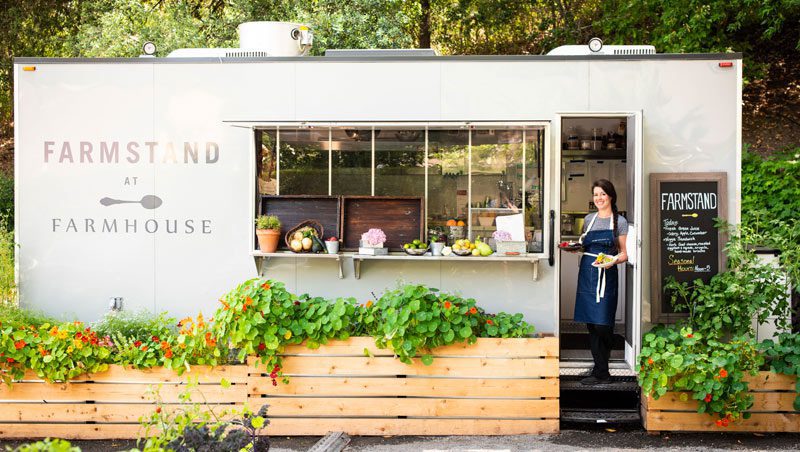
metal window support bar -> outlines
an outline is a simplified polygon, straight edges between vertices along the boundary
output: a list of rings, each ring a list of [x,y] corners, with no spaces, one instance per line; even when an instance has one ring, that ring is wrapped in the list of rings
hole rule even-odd
[[[281,252],[271,253],[253,252],[252,254],[255,260],[256,267],[259,277],[263,277],[268,263],[272,258],[301,258],[324,259],[335,259],[337,263],[338,273],[338,279],[344,279],[343,266],[342,262],[343,255],[339,254],[318,254],[304,253],[302,254],[290,252]]]

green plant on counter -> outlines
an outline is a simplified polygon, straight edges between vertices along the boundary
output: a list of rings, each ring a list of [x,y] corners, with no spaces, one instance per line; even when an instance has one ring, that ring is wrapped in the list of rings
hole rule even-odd
[[[256,229],[261,230],[281,230],[281,223],[278,217],[273,215],[260,215],[255,220]]]
[[[483,310],[477,307],[474,299],[466,299],[421,285],[406,285],[397,289],[388,291],[373,305],[366,307],[367,313],[364,319],[368,331],[375,339],[376,345],[381,348],[390,347],[402,362],[411,364],[414,357],[421,354],[421,361],[428,366],[433,360],[429,350],[458,342],[475,343],[479,335],[485,334],[492,337],[518,337],[533,333],[533,327],[512,316],[502,315],[487,317]]]
[[[797,377],[796,389],[797,395],[794,401],[793,406],[796,411],[800,411],[800,335],[793,333],[782,333],[778,335],[776,342],[770,339],[764,341],[759,345],[759,349],[764,355],[771,371],[783,374]]]
[[[179,399],[183,405],[177,409],[172,405],[164,404],[158,387],[149,389],[148,396],[156,402],[156,406],[152,413],[140,418],[144,439],[139,440],[139,446],[143,452],[180,451],[241,451],[264,452],[269,451],[269,439],[265,436],[260,436],[260,431],[270,423],[267,417],[267,405],[263,405],[256,415],[246,407],[242,409],[226,409],[216,412],[212,406],[198,403],[192,400],[193,395],[198,395],[205,400],[197,380],[190,378],[185,390],[179,394]],[[222,380],[222,387],[226,389],[230,387],[230,382]]]
[[[755,375],[764,361],[754,342],[746,338],[736,338],[727,343],[708,337],[687,327],[659,326],[645,335],[641,352],[637,359],[639,371],[639,382],[643,392],[657,399],[670,391],[682,392],[681,400],[697,399],[699,412],[718,415],[717,426],[726,426],[740,418],[749,419],[747,411],[752,405],[753,398],[748,391],[748,384],[743,379],[746,374]]]

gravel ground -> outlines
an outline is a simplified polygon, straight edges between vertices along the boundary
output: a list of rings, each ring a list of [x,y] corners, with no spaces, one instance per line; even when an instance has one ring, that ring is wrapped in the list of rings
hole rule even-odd
[[[426,452],[462,451],[469,452],[605,450],[626,451],[653,449],[707,452],[737,450],[760,451],[787,450],[800,450],[800,434],[750,434],[716,433],[691,434],[685,433],[664,433],[660,435],[650,435],[639,428],[628,428],[610,429],[595,427],[582,429],[565,428],[557,435],[526,435],[497,437],[475,436],[427,437],[354,437],[345,450],[349,452],[405,452],[409,451]],[[306,451],[318,441],[320,437],[271,437],[271,452],[285,452]],[[74,445],[78,446],[85,452],[106,452],[128,450],[136,445],[131,441],[75,441]],[[0,449],[9,446],[14,447],[18,442],[0,442]]]

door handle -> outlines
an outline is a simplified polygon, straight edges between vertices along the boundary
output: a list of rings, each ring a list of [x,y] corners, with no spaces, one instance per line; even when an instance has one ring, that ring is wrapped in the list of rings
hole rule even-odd
[[[550,228],[551,236],[549,243],[549,253],[548,262],[551,267],[554,266],[554,258],[555,236],[555,211],[551,209],[549,217],[549,224]]]

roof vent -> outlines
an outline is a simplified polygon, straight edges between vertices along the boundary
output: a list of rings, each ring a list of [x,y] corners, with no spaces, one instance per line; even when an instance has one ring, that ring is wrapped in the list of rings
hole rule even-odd
[[[240,48],[212,48],[178,49],[170,53],[167,57],[184,57],[245,58],[278,57],[290,57],[306,55],[313,43],[313,34],[308,26],[302,24],[285,22],[263,22],[248,22],[240,24],[238,28],[240,39]]]
[[[567,45],[558,47],[550,51],[547,55],[560,56],[607,55],[648,55],[657,53],[655,47],[651,45],[603,45],[602,41],[598,38],[592,38],[587,45]]]

